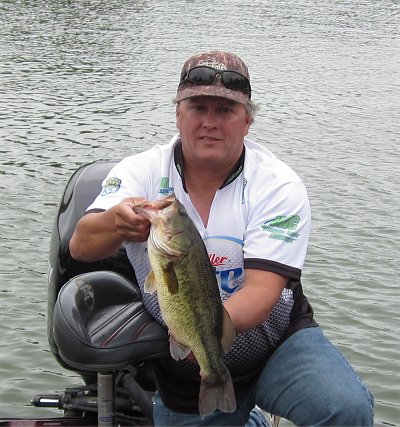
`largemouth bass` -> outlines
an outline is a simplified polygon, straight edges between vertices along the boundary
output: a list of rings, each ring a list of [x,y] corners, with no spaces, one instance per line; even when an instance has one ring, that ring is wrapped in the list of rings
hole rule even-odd
[[[201,383],[199,395],[199,414],[203,417],[212,413],[217,409],[226,412],[234,412],[236,408],[236,400],[230,374],[222,359],[222,353],[227,352],[232,345],[235,338],[235,332],[229,315],[222,304],[216,277],[203,241],[195,226],[183,206],[173,194],[160,201],[143,203],[134,207],[134,211],[149,219],[151,223],[150,233],[148,241],[148,254],[152,270],[145,280],[145,291],[151,293],[157,291],[157,296],[163,318],[169,330],[171,356],[176,360],[181,360],[192,352],[200,368]]]

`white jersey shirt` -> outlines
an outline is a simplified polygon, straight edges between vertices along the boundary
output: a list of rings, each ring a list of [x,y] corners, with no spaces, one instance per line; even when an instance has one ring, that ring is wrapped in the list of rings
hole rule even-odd
[[[299,284],[308,244],[311,220],[309,201],[304,184],[295,172],[287,165],[278,159],[265,147],[246,138],[244,142],[244,158],[223,186],[217,191],[213,200],[207,226],[202,221],[185,190],[182,169],[184,165],[179,159],[180,138],[177,134],[168,144],[156,146],[142,153],[125,158],[113,168],[103,182],[103,190],[87,210],[106,210],[128,197],[143,197],[149,200],[160,199],[173,192],[185,207],[204,241],[218,281],[223,302],[244,285],[244,268],[257,268],[275,272],[288,277]],[[292,323],[295,298],[294,292],[289,285],[282,293],[281,297],[267,321],[253,330],[238,336],[232,349],[225,357],[232,376],[240,376],[257,367],[276,347]],[[127,255],[134,268],[146,308],[156,320],[163,324],[156,296],[145,293],[143,289],[145,278],[151,269],[147,254],[147,243],[125,243]]]

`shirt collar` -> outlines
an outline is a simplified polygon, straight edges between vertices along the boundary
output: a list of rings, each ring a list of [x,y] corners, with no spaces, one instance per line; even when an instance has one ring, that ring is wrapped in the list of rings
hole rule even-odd
[[[225,179],[223,183],[219,188],[220,189],[224,188],[232,182],[239,176],[242,171],[244,166],[245,154],[245,148],[243,145],[243,149],[240,157],[230,172]],[[182,180],[184,190],[187,192],[184,175],[184,162],[182,146],[182,142],[179,140],[175,146],[174,151],[174,160],[176,168]]]

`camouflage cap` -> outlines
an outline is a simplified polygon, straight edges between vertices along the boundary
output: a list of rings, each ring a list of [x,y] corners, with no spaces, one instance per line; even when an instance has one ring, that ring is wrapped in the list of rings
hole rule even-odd
[[[224,86],[221,78],[214,78],[210,84],[198,84],[188,81],[182,82],[188,71],[194,67],[205,66],[210,67],[216,70],[226,71],[234,71],[246,77],[250,84],[250,79],[248,69],[244,62],[237,56],[231,53],[219,51],[212,51],[210,52],[197,54],[191,57],[184,63],[181,74],[180,82],[177,92],[176,100],[179,101],[192,97],[201,96],[211,96],[222,97],[244,104],[250,99],[250,93],[246,93],[240,90],[230,89]]]

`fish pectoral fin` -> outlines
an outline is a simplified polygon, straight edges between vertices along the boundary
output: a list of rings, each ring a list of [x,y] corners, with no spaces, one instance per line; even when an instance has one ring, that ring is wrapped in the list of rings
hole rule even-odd
[[[169,338],[170,344],[170,353],[172,357],[176,360],[181,360],[187,357],[189,354],[191,350],[190,348],[182,344],[176,340],[174,336],[170,334]]]
[[[157,289],[156,283],[155,276],[153,271],[150,271],[150,272],[146,277],[144,285],[144,291],[151,294],[154,293]]]
[[[221,345],[224,353],[227,353],[233,345],[234,342],[236,337],[236,333],[231,319],[229,314],[225,308],[223,306],[223,328],[221,341]]]
[[[177,277],[173,267],[173,263],[172,262],[167,264],[167,265],[163,267],[163,274],[164,278],[163,282],[166,284],[170,294],[174,294],[178,293],[179,290],[179,286]]]

